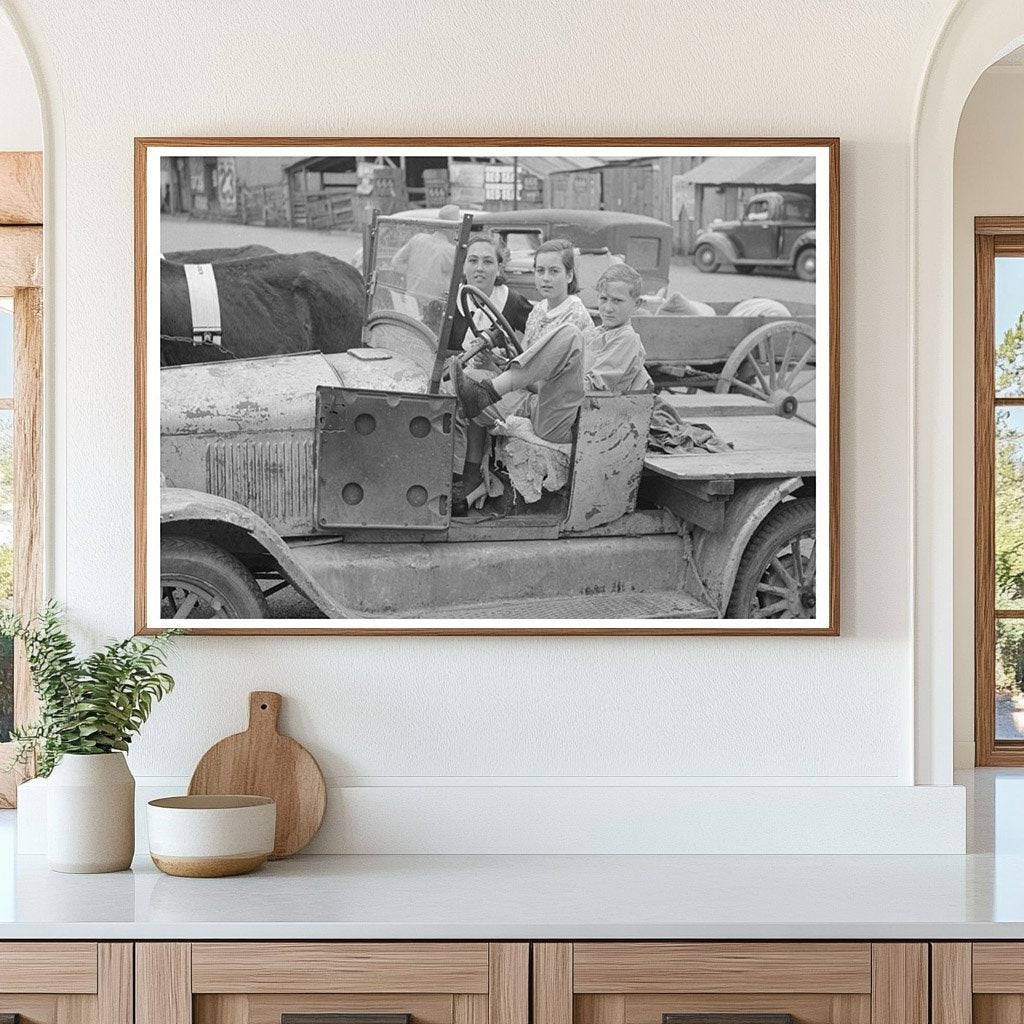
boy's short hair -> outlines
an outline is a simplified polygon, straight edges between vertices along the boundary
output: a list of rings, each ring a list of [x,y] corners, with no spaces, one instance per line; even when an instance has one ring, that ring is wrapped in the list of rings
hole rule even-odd
[[[597,291],[600,292],[601,287],[608,282],[614,281],[625,283],[628,287],[629,295],[634,299],[639,299],[642,294],[642,276],[632,267],[624,263],[612,263],[600,276],[597,283]]]

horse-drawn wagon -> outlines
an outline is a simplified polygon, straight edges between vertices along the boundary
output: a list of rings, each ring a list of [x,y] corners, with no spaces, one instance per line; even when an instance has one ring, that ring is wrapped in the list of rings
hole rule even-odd
[[[735,303],[706,303],[715,315],[666,314],[635,316],[632,322],[641,337],[646,354],[646,366],[657,383],[667,386],[684,383],[721,394],[738,393],[769,403],[782,415],[796,415],[813,424],[816,375],[815,344],[815,310],[812,304],[790,302],[785,305],[789,315],[773,311],[765,315],[734,315]],[[755,310],[757,299],[743,304]]]

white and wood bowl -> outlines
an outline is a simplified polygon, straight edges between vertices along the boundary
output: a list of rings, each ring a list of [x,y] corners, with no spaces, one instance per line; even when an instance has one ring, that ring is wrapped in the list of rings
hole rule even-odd
[[[271,799],[257,796],[217,794],[160,798],[148,802],[147,813],[150,851],[153,862],[162,871],[170,875],[189,877],[221,877],[248,873],[260,867],[270,856],[274,848],[277,804]]]

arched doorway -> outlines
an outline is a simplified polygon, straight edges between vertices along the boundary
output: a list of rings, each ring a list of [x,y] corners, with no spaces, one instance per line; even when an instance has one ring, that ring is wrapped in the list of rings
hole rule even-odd
[[[962,0],[952,10],[940,34],[922,80],[912,137],[910,173],[914,188],[909,227],[916,259],[909,324],[914,341],[914,403],[915,441],[914,466],[915,516],[914,548],[915,778],[919,784],[948,784],[952,781],[955,666],[963,644],[973,644],[957,617],[955,544],[962,535],[962,500],[958,500],[952,458],[962,417],[971,411],[960,410],[953,416],[955,344],[954,319],[954,153],[958,126],[964,106],[978,78],[995,61],[1024,42],[1024,9],[1017,0]]]

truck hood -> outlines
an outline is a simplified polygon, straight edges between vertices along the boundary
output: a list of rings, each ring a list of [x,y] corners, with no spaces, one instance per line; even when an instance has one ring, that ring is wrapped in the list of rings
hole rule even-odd
[[[160,430],[162,435],[228,434],[312,429],[314,419],[317,387],[326,386],[426,394],[430,374],[408,357],[385,349],[357,349],[327,356],[317,352],[166,367],[160,370]]]

